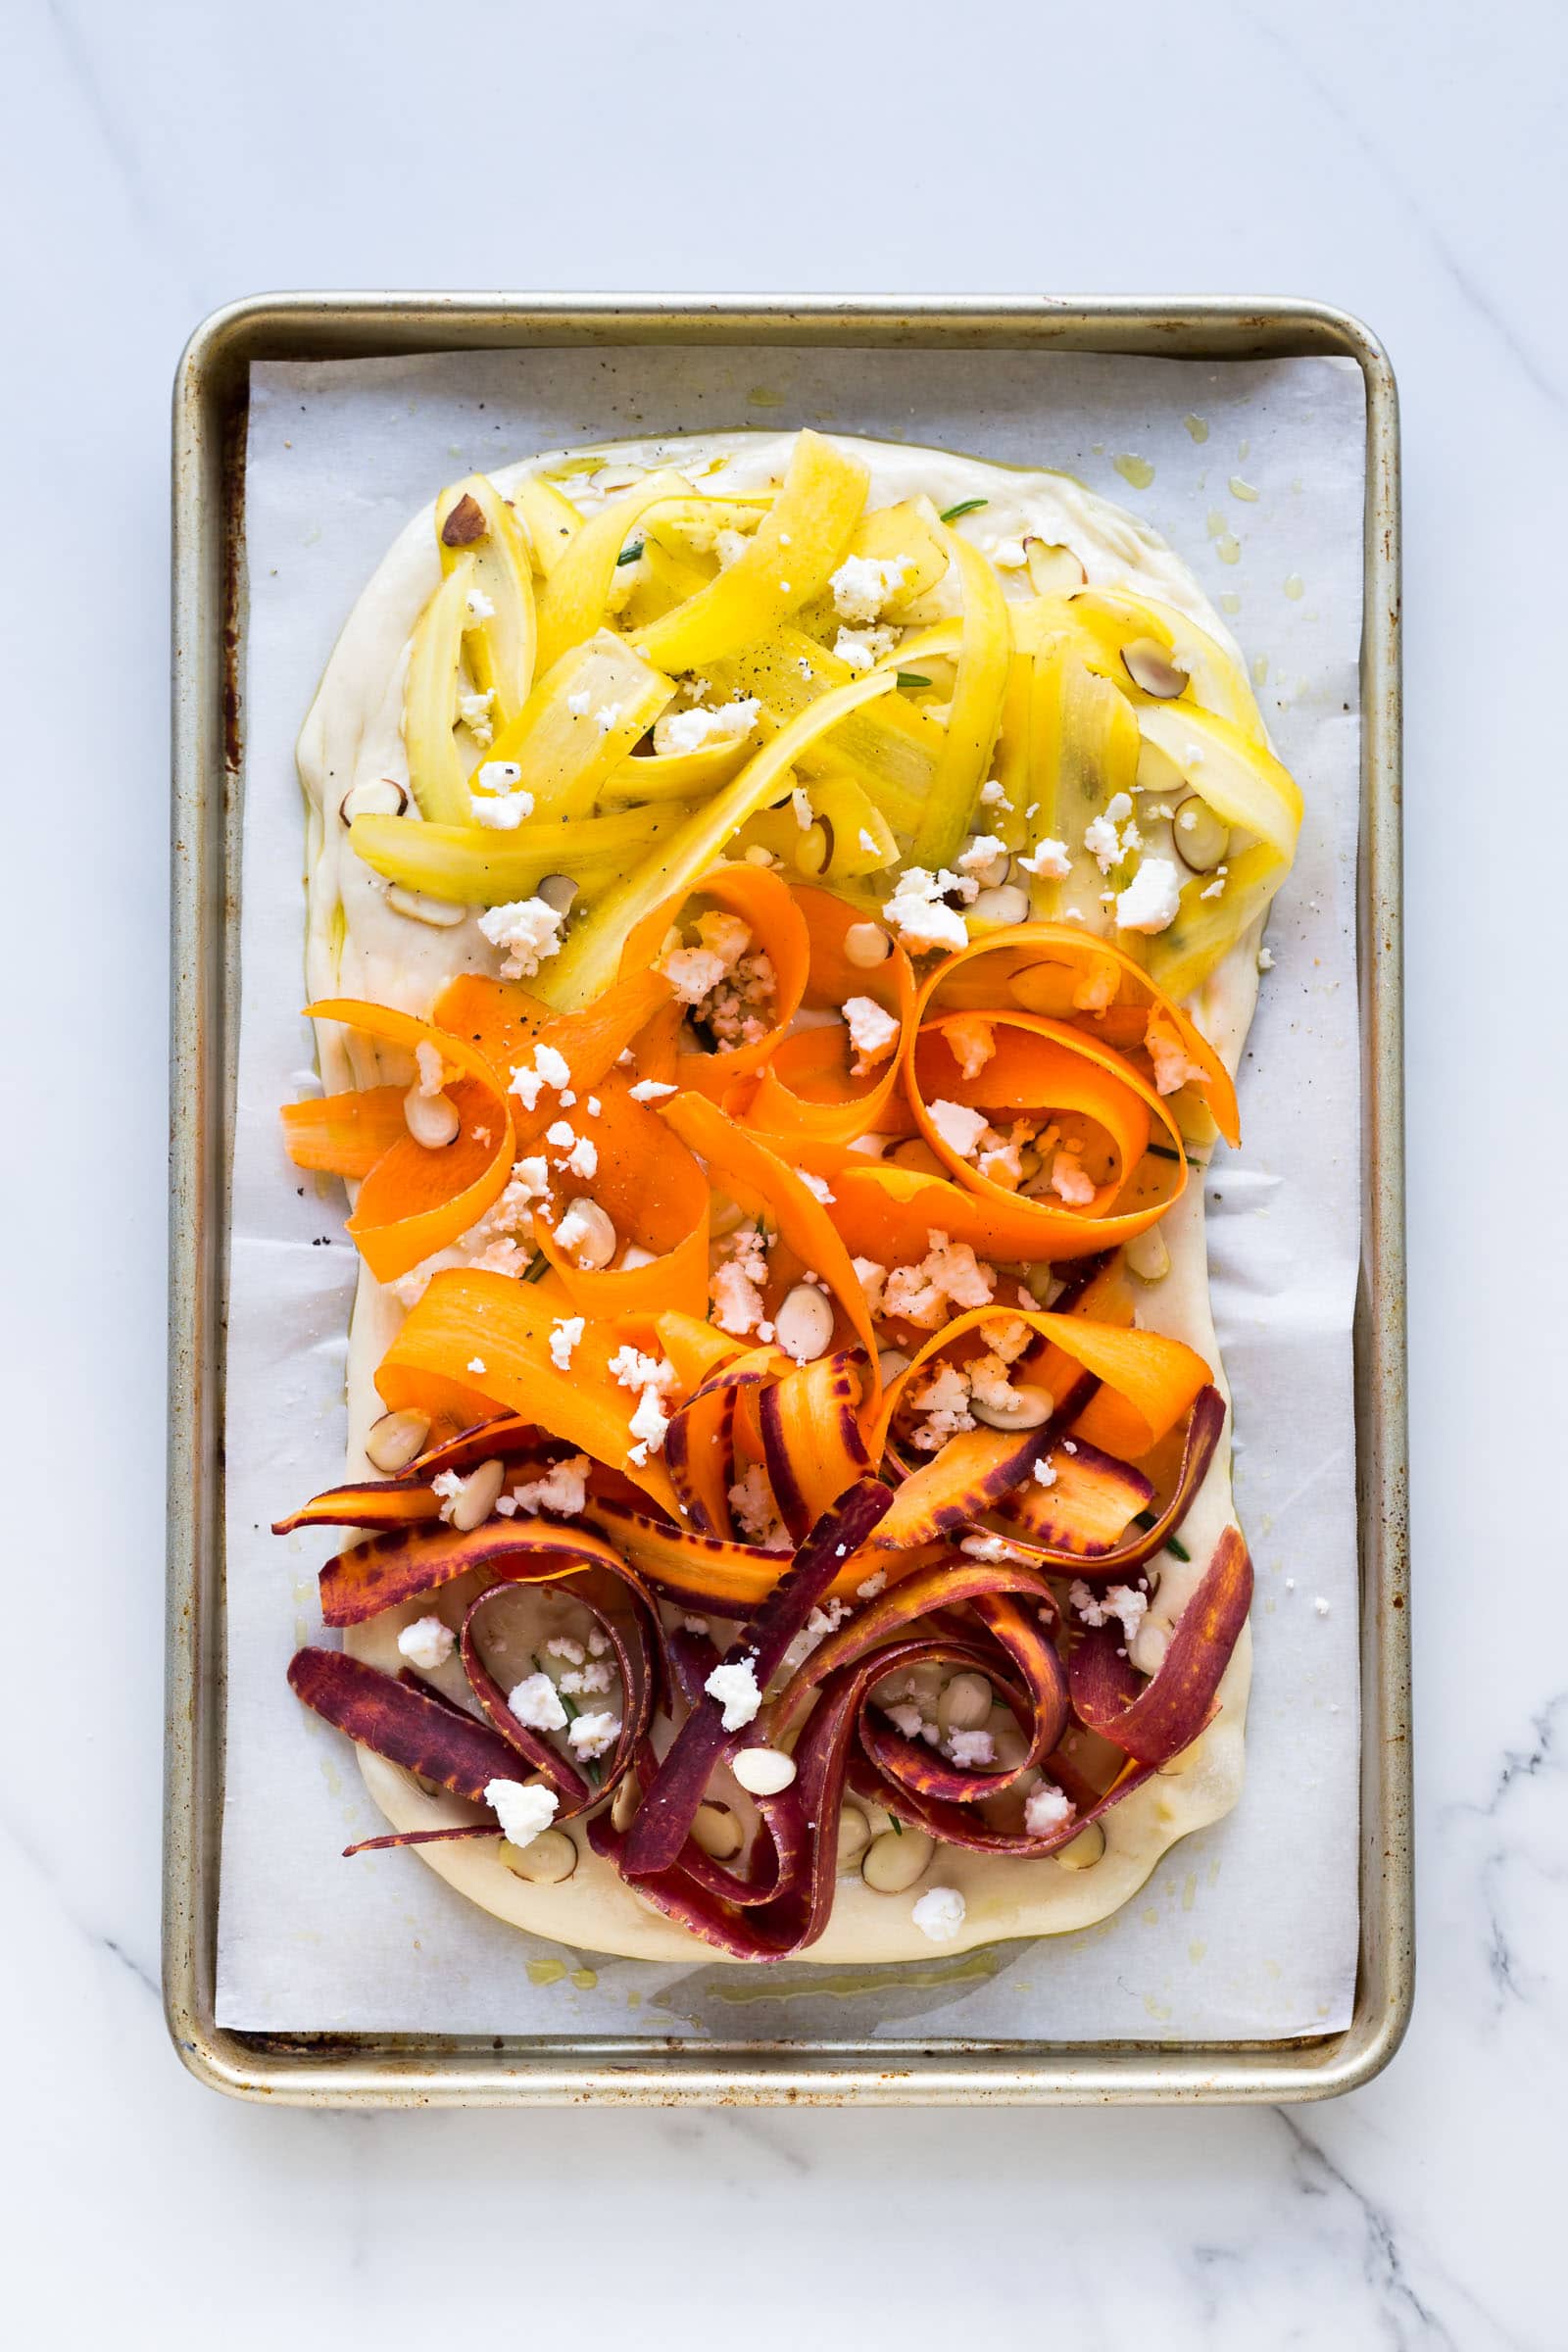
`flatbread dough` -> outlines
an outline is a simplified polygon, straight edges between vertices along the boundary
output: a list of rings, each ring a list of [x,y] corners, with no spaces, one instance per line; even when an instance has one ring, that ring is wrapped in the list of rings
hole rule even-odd
[[[401,533],[358,602],[332,655],[300,739],[298,763],[308,802],[308,982],[312,996],[368,999],[424,1016],[444,983],[460,970],[495,971],[497,958],[472,918],[440,930],[401,916],[350,846],[339,807],[352,785],[374,777],[409,781],[401,722],[409,636],[439,576],[431,503]],[[1245,1628],[1220,1686],[1220,1713],[1199,1742],[1104,1815],[1105,1852],[1092,1867],[1075,1869],[1054,1858],[995,1857],[941,1844],[921,1883],[906,1896],[878,1895],[855,1873],[840,1878],[828,1928],[796,1961],[833,1966],[930,1959],[934,1946],[912,1920],[913,1899],[936,1884],[958,1889],[967,1905],[960,1932],[941,1947],[952,1954],[1000,1939],[1058,1934],[1095,1924],[1130,1900],[1173,1842],[1230,1811],[1241,1789],[1251,1634]],[[1009,468],[948,453],[835,436],[869,467],[873,508],[926,492],[943,511],[965,499],[985,499],[986,539],[1032,536],[1072,547],[1092,585],[1151,595],[1188,615],[1242,661],[1225,626],[1176,554],[1141,521],[1058,473]],[[668,1962],[727,1959],[650,1908],[568,1824],[580,1853],[574,1875],[554,1886],[519,1881],[488,1840],[410,1849],[460,1892],[516,1927],[583,1949]],[[794,435],[737,433],[616,443],[551,455],[492,473],[503,495],[526,472],[571,473],[573,501],[590,514],[626,467],[702,465],[704,493],[773,486],[786,466]],[[1187,1341],[1212,1365],[1225,1391],[1208,1299],[1201,1185],[1194,1184],[1160,1222],[1171,1272],[1140,1295],[1140,1322]],[[1229,1425],[1181,1533],[1191,1562],[1162,1554],[1159,1586],[1131,1656],[1152,1672],[1225,1526],[1233,1524]],[[350,1339],[348,1477],[369,1476],[363,1440],[382,1409],[372,1375],[405,1311],[362,1265]],[[1234,1074],[1255,1004],[1259,917],[1200,991],[1190,1007]],[[421,1830],[474,1817],[458,1799],[425,1795],[406,1773],[361,1747],[360,1764],[374,1800],[395,1830]],[[358,1034],[325,1024],[318,1031],[322,1078],[329,1091],[407,1077],[404,1059]],[[387,1671],[398,1671],[397,1632],[433,1605],[427,1597],[346,1634],[349,1651]],[[464,1688],[456,1663],[430,1679],[457,1696]]]

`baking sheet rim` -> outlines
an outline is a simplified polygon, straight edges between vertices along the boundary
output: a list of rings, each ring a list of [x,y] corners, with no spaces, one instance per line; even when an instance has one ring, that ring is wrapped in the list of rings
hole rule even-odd
[[[317,2104],[833,2103],[1279,2101],[1328,2096],[1372,2079],[1399,2046],[1413,1995],[1404,1345],[1399,877],[1399,572],[1396,394],[1387,354],[1360,321],[1327,305],[1277,298],[405,295],[299,293],[258,297],[218,310],[194,332],[175,376],[173,432],[173,688],[169,1571],[164,1948],[166,2010],[176,2050],[198,2078],[234,2095]],[[1200,360],[1342,355],[1360,367],[1367,398],[1359,908],[1363,1085],[1362,1262],[1355,1329],[1362,1616],[1361,1939],[1354,2017],[1343,2034],[1288,2043],[1093,2044],[622,2043],[587,2036],[436,2037],[248,2034],[216,2026],[213,1993],[223,1720],[220,1359],[229,1081],[233,1070],[239,713],[237,673],[243,557],[240,436],[251,361],[640,340],[1046,347]]]

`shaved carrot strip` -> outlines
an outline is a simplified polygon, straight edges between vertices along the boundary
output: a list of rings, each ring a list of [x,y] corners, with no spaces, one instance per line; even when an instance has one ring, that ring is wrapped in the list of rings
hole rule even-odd
[[[386,1007],[348,1000],[325,1000],[307,1007],[307,1017],[335,1020],[412,1052],[421,1043],[433,1045],[446,1064],[455,1064],[474,1086],[447,1088],[465,1116],[458,1140],[443,1151],[430,1151],[408,1135],[392,1145],[366,1176],[348,1229],[372,1274],[388,1283],[453,1242],[477,1221],[503,1191],[513,1159],[514,1134],[509,1103],[485,1058],[469,1045],[429,1023]],[[478,1130],[489,1138],[481,1143],[470,1111],[482,1104]]]
[[[403,1105],[405,1090],[393,1085],[352,1091],[284,1104],[280,1111],[289,1157],[297,1167],[354,1178],[363,1178],[392,1145],[408,1134]]]
[[[675,1502],[666,1470],[656,1454],[641,1465],[630,1458],[633,1442],[629,1424],[638,1396],[618,1383],[608,1367],[619,1345],[611,1329],[586,1321],[563,1367],[551,1350],[552,1333],[564,1319],[562,1301],[508,1276],[470,1269],[437,1272],[389,1347],[374,1377],[388,1409],[428,1409],[426,1398],[464,1391],[526,1416],[615,1470],[670,1510]],[[470,1366],[476,1356],[486,1366],[477,1391]]]
[[[840,1008],[852,998],[864,997],[899,1022],[899,1034],[886,1054],[858,1079],[852,1068],[853,1045],[846,1025],[808,1030],[780,1043],[763,1069],[746,1115],[748,1125],[789,1141],[812,1138],[848,1143],[877,1128],[899,1086],[906,1044],[911,1033],[915,991],[908,956],[897,946],[871,970],[853,963],[844,945],[848,932],[864,921],[853,908],[822,891],[801,890],[794,895],[806,924],[810,957],[807,1002],[813,1006]]]
[[[648,970],[661,952],[665,933],[682,920],[693,900],[701,900],[745,921],[752,932],[754,949],[767,955],[774,973],[773,1017],[763,1036],[748,1045],[703,1053],[678,1052],[676,1081],[717,1100],[734,1080],[759,1069],[779,1047],[800,1004],[807,983],[810,953],[808,926],[792,893],[774,872],[747,864],[718,865],[689,888],[676,892],[645,915],[629,934],[619,963],[623,981]]]
[[[676,1096],[662,1112],[673,1129],[722,1179],[734,1197],[769,1210],[781,1234],[807,1268],[819,1274],[833,1291],[869,1359],[868,1380],[873,1391],[878,1387],[877,1346],[864,1295],[824,1202],[819,1201],[794,1169],[701,1096],[689,1093]]]
[[[992,933],[943,960],[922,988],[916,1015],[922,1020],[942,1009],[988,1010],[1014,1004],[1021,1009],[1083,1025],[1093,1039],[1101,1011],[1152,1012],[1179,1039],[1188,1057],[1202,1068],[1207,1082],[1205,1100],[1223,1136],[1234,1146],[1241,1140],[1234,1083],[1214,1048],[1182,1007],[1159,990],[1133,957],[1112,942],[1089,936],[1069,925],[1037,922]]]
[[[558,1242],[543,1215],[535,1219],[535,1236],[579,1311],[609,1320],[635,1314],[653,1315],[665,1307],[693,1319],[703,1316],[708,1302],[710,1187],[695,1157],[654,1111],[630,1099],[631,1073],[613,1069],[598,1080],[600,1111],[592,1114],[581,1100],[566,1114],[575,1134],[592,1142],[598,1161],[591,1179],[558,1178],[562,1201],[578,1195],[591,1198],[612,1219],[618,1240],[654,1252],[654,1262],[634,1269],[581,1269]]]

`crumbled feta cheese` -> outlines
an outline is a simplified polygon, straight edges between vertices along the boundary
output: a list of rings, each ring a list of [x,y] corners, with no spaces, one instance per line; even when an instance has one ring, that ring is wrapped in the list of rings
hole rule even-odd
[[[640,1465],[646,1461],[648,1452],[660,1452],[669,1424],[668,1419],[661,1410],[658,1391],[650,1387],[642,1392],[628,1425]]]
[[[466,1369],[471,1373],[481,1376],[486,1375],[487,1367],[482,1358],[476,1356],[468,1360]]]
[[[561,944],[559,934],[564,917],[561,911],[539,897],[490,907],[477,917],[480,932],[494,946],[504,951],[505,957],[501,969],[502,978],[528,978],[536,973],[542,960],[558,953]]]
[[[647,1105],[674,1094],[677,1090],[674,1085],[650,1079],[641,1081],[629,1089],[630,1100]]]
[[[705,1691],[720,1703],[722,1710],[722,1726],[725,1731],[736,1731],[754,1720],[761,1705],[761,1697],[751,1659],[742,1659],[735,1662],[718,1664],[708,1676],[704,1685]]]
[[[515,1781],[496,1779],[486,1784],[484,1797],[496,1814],[507,1841],[516,1848],[524,1848],[554,1822],[560,1801],[554,1791],[539,1786],[526,1786]]]
[[[1152,935],[1167,929],[1175,919],[1180,907],[1180,882],[1175,865],[1170,860],[1145,856],[1129,886],[1116,897],[1116,922],[1122,928]]]
[[[509,760],[491,760],[479,765],[472,780],[475,787],[482,793],[497,795],[509,793],[521,783],[522,769],[519,762]]]
[[[1120,1620],[1126,1642],[1131,1643],[1136,1637],[1149,1608],[1149,1594],[1145,1592],[1123,1584],[1110,1587],[1101,1601],[1083,1580],[1074,1580],[1069,1589],[1070,1601],[1084,1624],[1092,1628],[1102,1627],[1114,1618]]]
[[[513,1168],[513,1185],[508,1188],[509,1193],[515,1187],[518,1205],[530,1200],[548,1199],[550,1188],[547,1162],[542,1154],[526,1156],[514,1162]]]
[[[595,723],[602,734],[608,734],[619,720],[621,708],[620,704],[605,704],[594,714]]]
[[[1045,1489],[1056,1484],[1057,1473],[1048,1460],[1042,1458],[1036,1460],[1033,1469],[1033,1478]]]
[[[720,956],[703,948],[682,948],[671,951],[653,967],[670,983],[677,1002],[696,1006],[725,978],[725,966]]]
[[[978,1014],[951,1017],[944,1025],[943,1034],[965,1081],[973,1081],[996,1054],[995,1034],[991,1024]]]
[[[584,1662],[586,1652],[583,1644],[570,1636],[557,1636],[548,1640],[545,1645],[546,1653],[579,1665]]]
[[[967,926],[961,914],[945,904],[944,889],[953,885],[945,875],[914,866],[899,877],[892,897],[881,909],[885,920],[893,927],[902,946],[909,953],[919,954],[938,949],[961,949],[968,944]]]
[[[537,1480],[514,1488],[512,1497],[516,1507],[528,1515],[576,1516],[584,1509],[590,1465],[587,1455],[577,1454],[555,1464]]]
[[[876,621],[884,604],[897,589],[907,567],[906,558],[882,559],[850,556],[832,575],[830,583],[836,611],[843,619],[857,626]]]
[[[400,1655],[413,1667],[427,1672],[435,1671],[452,1656],[456,1643],[455,1634],[438,1615],[430,1614],[414,1619],[399,1632],[397,1644]]]
[[[767,1476],[761,1465],[753,1463],[747,1467],[738,1481],[728,1489],[728,1500],[737,1524],[747,1539],[766,1548],[781,1549],[788,1546],[788,1537],[777,1511]]]
[[[1065,880],[1071,872],[1071,857],[1064,842],[1051,837],[1041,839],[1033,855],[1021,855],[1016,861],[1023,870],[1045,879]]]
[[[1051,1176],[1051,1188],[1067,1205],[1084,1206],[1093,1201],[1097,1189],[1092,1178],[1087,1174],[1077,1153],[1066,1148],[1060,1148],[1054,1154]]]
[[[589,710],[591,695],[586,689],[566,696],[566,707],[569,714],[575,717],[585,716]]]
[[[998,836],[982,834],[975,837],[957,857],[956,863],[958,870],[965,873],[978,873],[996,858],[1007,855],[1006,845]]]
[[[1102,873],[1107,874],[1120,856],[1120,847],[1116,827],[1106,813],[1096,817],[1086,829],[1083,838],[1084,850],[1095,858]]]
[[[790,794],[790,805],[798,826],[803,832],[808,831],[814,820],[813,812],[808,792],[802,787],[795,787]]]
[[[993,1269],[977,1260],[970,1244],[951,1244],[945,1232],[927,1231],[928,1253],[919,1264],[893,1268],[886,1280],[883,1313],[933,1330],[948,1319],[948,1301],[961,1310],[988,1304],[994,1294],[996,1277]]]
[[[490,714],[495,693],[492,689],[480,692],[461,693],[458,698],[458,710],[461,723],[466,726],[480,748],[488,746],[493,738],[493,726]]]
[[[1042,1782],[1026,1796],[1024,1812],[1024,1825],[1027,1836],[1044,1838],[1053,1835],[1072,1818],[1074,1807],[1062,1790],[1051,1782]]]
[[[564,1055],[557,1049],[541,1041],[534,1048],[534,1066],[546,1084],[558,1092],[570,1084],[571,1071]]]
[[[929,1104],[929,1114],[931,1123],[944,1143],[960,1158],[969,1158],[989,1124],[983,1113],[944,1099],[937,1099]]]
[[[514,1716],[526,1728],[541,1731],[559,1730],[568,1722],[567,1714],[552,1678],[540,1670],[523,1679],[509,1692],[507,1704]]]
[[[469,802],[472,820],[481,827],[496,830],[514,830],[532,813],[534,805],[533,796],[524,790],[503,795],[469,793]]]
[[[992,1734],[984,1729],[974,1730],[955,1730],[949,1734],[945,1748],[949,1758],[960,1771],[978,1769],[994,1764],[996,1757],[995,1741]]]
[[[599,1694],[610,1690],[612,1678],[608,1667],[602,1663],[592,1663],[578,1669],[572,1669],[562,1676],[560,1686],[562,1691],[571,1694]]]
[[[1313,1606],[1315,1613],[1321,1617],[1325,1617],[1330,1613],[1331,1604],[1326,1597],[1319,1595],[1314,1598]]]
[[[808,1170],[798,1168],[794,1172],[801,1184],[822,1204],[833,1204],[835,1197],[824,1179]]]
[[[553,1324],[549,1341],[549,1348],[552,1361],[558,1369],[564,1372],[570,1369],[572,1352],[581,1340],[585,1326],[585,1318],[581,1316],[557,1319]]]
[[[466,607],[470,622],[481,622],[493,616],[495,609],[493,602],[486,593],[477,588],[470,588],[466,595]]]
[[[992,538],[986,552],[997,568],[1015,569],[1026,567],[1027,563],[1026,551],[1020,536]]]
[[[442,1520],[450,1523],[457,1500],[463,1491],[465,1480],[461,1474],[451,1469],[437,1474],[431,1481],[431,1490],[440,1500],[439,1516]]]
[[[873,1064],[888,1054],[900,1033],[900,1021],[869,997],[854,996],[846,1000],[843,1008],[858,1058],[852,1066],[852,1074],[858,1077],[867,1074]]]
[[[567,1736],[572,1750],[582,1760],[591,1761],[600,1757],[613,1744],[621,1730],[621,1720],[607,1710],[581,1713],[570,1725]]]
[[[886,1588],[888,1580],[886,1571],[878,1570],[857,1587],[857,1596],[862,1599],[869,1600],[879,1595]]]
[[[1009,809],[1012,806],[1006,799],[1004,785],[998,779],[990,779],[983,784],[978,797],[982,805]]]
[[[662,756],[684,756],[702,749],[741,741],[755,729],[761,705],[756,698],[735,700],[714,710],[697,708],[664,716],[656,722],[654,733],[655,752]]]
[[[734,1337],[746,1337],[757,1328],[762,1313],[761,1294],[740,1265],[732,1260],[715,1267],[710,1278],[714,1319],[719,1329]]]
[[[1147,1025],[1145,1043],[1152,1062],[1156,1092],[1161,1096],[1169,1095],[1188,1083],[1206,1084],[1206,1074],[1200,1065],[1190,1060],[1180,1039],[1162,1030],[1152,1019]]]
[[[1105,813],[1112,823],[1122,824],[1132,815],[1133,802],[1126,792],[1117,792],[1107,804]]]
[[[955,1939],[960,1932],[966,1913],[966,1902],[962,1893],[952,1887],[937,1886],[930,1888],[915,1901],[911,1914],[912,1921],[931,1941],[943,1942]]]
[[[867,672],[892,650],[899,639],[895,628],[870,626],[858,629],[843,626],[838,629],[833,648],[834,655],[854,671]]]
[[[852,1269],[865,1298],[868,1311],[874,1314],[882,1311],[884,1286],[887,1278],[887,1269],[881,1263],[862,1256],[854,1256],[852,1260]]]
[[[1256,960],[1256,967],[1259,973],[1264,973],[1272,969],[1274,965],[1274,958],[1270,950],[1265,946],[1258,950]]]
[[[911,1740],[919,1738],[924,1728],[924,1720],[919,1707],[908,1700],[889,1704],[884,1710],[897,1729],[906,1738]]]

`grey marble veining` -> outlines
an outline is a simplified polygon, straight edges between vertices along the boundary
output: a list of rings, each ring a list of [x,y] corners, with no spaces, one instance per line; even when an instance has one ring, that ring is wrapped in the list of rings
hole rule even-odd
[[[1568,1988],[1567,1690],[1557,1512],[1568,1256],[1554,1236],[1564,1152],[1555,640],[1568,506],[1560,257],[1568,26],[1544,0],[1476,12],[1455,0],[1122,3],[1117,11],[798,5],[786,22],[697,0],[662,12],[604,0],[589,19],[479,0],[458,15],[406,0],[279,0],[254,11],[152,0],[17,0],[0,14],[9,334],[0,385],[14,527],[0,591],[6,680],[9,1283],[3,1362],[13,1469],[2,1971],[10,2028],[1,2178],[8,2319],[27,2345],[419,2345],[456,2335],[638,2345],[966,2342],[981,2334],[1121,2347],[1561,2349],[1568,2337],[1556,2274]],[[197,316],[237,292],[306,284],[1283,288],[1356,309],[1387,338],[1402,380],[1407,521],[1411,1333],[1422,1984],[1413,2033],[1389,2075],[1345,2102],[1285,2113],[316,2115],[227,2106],[185,2079],[166,2046],[156,1991],[161,1539],[167,394],[176,350]]]

